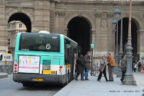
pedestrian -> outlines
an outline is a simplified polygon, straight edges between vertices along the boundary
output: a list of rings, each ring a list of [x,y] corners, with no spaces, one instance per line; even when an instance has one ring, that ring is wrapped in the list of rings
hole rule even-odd
[[[97,81],[100,81],[102,76],[102,74],[104,74],[105,80],[108,81],[106,74],[106,69],[107,61],[105,56],[104,55],[100,61],[100,68],[99,69],[100,73],[99,73]]]
[[[78,80],[78,77],[80,73],[81,75],[81,80],[85,80],[83,79],[84,75],[83,76],[85,67],[84,62],[84,58],[82,54],[81,54],[78,59],[77,61],[76,74],[76,78],[74,79]]]
[[[123,55],[121,62],[120,60],[121,66],[122,76],[120,80],[121,80],[122,83],[123,81],[125,76],[126,70],[126,55]]]
[[[90,68],[91,60],[90,55],[91,57],[91,53],[88,51],[84,58],[85,62],[85,72],[84,77],[85,75],[85,80],[90,80],[88,79],[88,75]]]
[[[138,68],[138,72],[141,72],[141,65],[142,65],[140,60],[138,60],[137,64]]]
[[[116,62],[115,64],[115,60],[111,55],[111,53],[108,53],[107,55],[108,67],[109,77],[109,81],[113,81],[113,72],[112,71],[113,67],[117,66]]]
[[[133,70],[135,73],[137,69],[137,65],[135,61],[134,60],[133,66],[134,64],[134,68]]]

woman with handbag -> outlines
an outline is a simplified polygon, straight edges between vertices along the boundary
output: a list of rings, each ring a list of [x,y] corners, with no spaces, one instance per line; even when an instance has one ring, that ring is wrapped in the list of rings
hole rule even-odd
[[[106,74],[106,70],[107,60],[105,56],[104,55],[100,61],[100,68],[99,69],[100,73],[99,73],[97,81],[100,81],[102,76],[102,74],[104,74],[105,80],[108,81]]]

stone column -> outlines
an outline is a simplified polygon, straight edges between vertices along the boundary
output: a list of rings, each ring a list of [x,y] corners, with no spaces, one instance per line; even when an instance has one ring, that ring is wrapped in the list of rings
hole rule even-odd
[[[5,52],[9,51],[8,50],[8,33],[6,29],[7,29],[7,24],[5,14],[5,0],[0,0],[0,51]]]
[[[93,50],[93,56],[96,57],[96,45],[97,47],[96,38],[96,29],[91,29],[91,34],[90,32],[91,36],[90,39],[91,37],[91,42],[89,43],[94,43],[95,44],[95,48]]]
[[[50,32],[54,33],[55,31],[55,2],[51,2],[50,7]]]
[[[63,11],[56,11],[55,14],[56,17],[55,22],[55,33],[57,33],[67,35],[67,32],[63,32],[65,31],[65,25],[64,27],[65,20],[64,15],[65,17],[65,12]]]
[[[38,1],[34,1],[34,15],[33,26],[32,26],[34,31],[38,31],[43,30],[50,31],[50,2],[48,1],[44,1],[46,0],[42,1],[36,0]]]
[[[139,57],[144,57],[144,42],[143,44],[144,38],[144,29],[141,29],[137,31],[138,39],[137,43],[139,43],[137,45],[138,49],[139,50],[137,50],[139,55],[141,56]]]
[[[108,50],[109,46],[108,44],[110,44],[108,43],[112,41],[109,41],[110,31],[108,28],[109,28],[108,23],[108,17],[107,12],[100,12],[95,14],[96,20],[96,30],[95,39],[96,45],[95,52],[96,50],[95,55],[95,56],[99,58],[100,57],[106,54]]]

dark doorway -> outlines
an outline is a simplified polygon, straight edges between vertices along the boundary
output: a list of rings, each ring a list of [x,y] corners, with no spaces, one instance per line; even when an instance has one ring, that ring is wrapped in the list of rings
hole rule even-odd
[[[132,21],[132,28],[131,26],[132,30],[131,29],[132,33],[131,35],[132,37],[132,44],[133,50],[132,53],[133,51],[134,60],[137,59],[138,54],[137,53],[137,34],[138,26],[135,20],[133,18]],[[128,39],[127,40],[128,36],[128,29],[129,19],[127,18],[123,18],[123,50],[125,54],[126,52],[126,46]],[[118,30],[119,28],[118,33],[119,33],[118,35],[119,39],[118,37],[119,47],[120,50],[120,40],[121,26],[121,19],[118,23]]]
[[[26,14],[22,13],[16,13],[14,14],[9,18],[8,23],[12,21],[19,21],[23,22],[26,26],[27,30],[27,32],[31,32],[31,20],[30,19]]]
[[[90,45],[91,39],[90,41],[91,35],[91,25],[90,23],[86,18],[82,17],[76,17],[72,19],[69,23],[67,27],[68,27],[68,37],[69,37],[77,42],[78,42],[79,45],[81,49],[81,52],[84,56],[90,49]]]

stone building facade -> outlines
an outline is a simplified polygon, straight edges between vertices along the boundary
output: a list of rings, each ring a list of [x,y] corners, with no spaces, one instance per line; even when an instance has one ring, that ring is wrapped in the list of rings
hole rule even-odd
[[[15,44],[17,33],[22,32],[26,32],[27,29],[26,28],[25,24],[24,24],[20,21],[11,21],[10,23],[9,21],[8,27],[7,31],[8,29],[8,48],[9,52],[10,52],[14,53],[15,45]]]
[[[8,49],[8,23],[14,20],[18,20],[22,22],[26,25],[28,33],[29,32],[36,32],[42,30],[47,30],[53,33],[58,33],[67,35],[78,42],[83,46],[81,47],[88,47],[83,51],[87,52],[90,48],[89,47],[90,42],[95,44],[94,52],[94,56],[97,57],[101,56],[107,52],[111,52],[114,53],[115,47],[115,36],[114,25],[112,25],[112,23],[114,16],[113,14],[116,6],[120,6],[121,4],[119,0],[0,0],[0,51],[7,51]],[[144,18],[144,0],[133,0],[133,17],[132,15],[133,21],[132,19],[134,31],[133,42],[135,48],[136,54],[139,54],[142,58],[144,55],[144,42],[143,44],[144,38]],[[122,7],[120,7],[121,12],[122,10],[123,21],[126,25],[128,19],[129,13],[128,14],[129,8],[129,4],[128,0],[123,0]],[[124,36],[126,36],[126,28],[124,29],[125,31]]]

